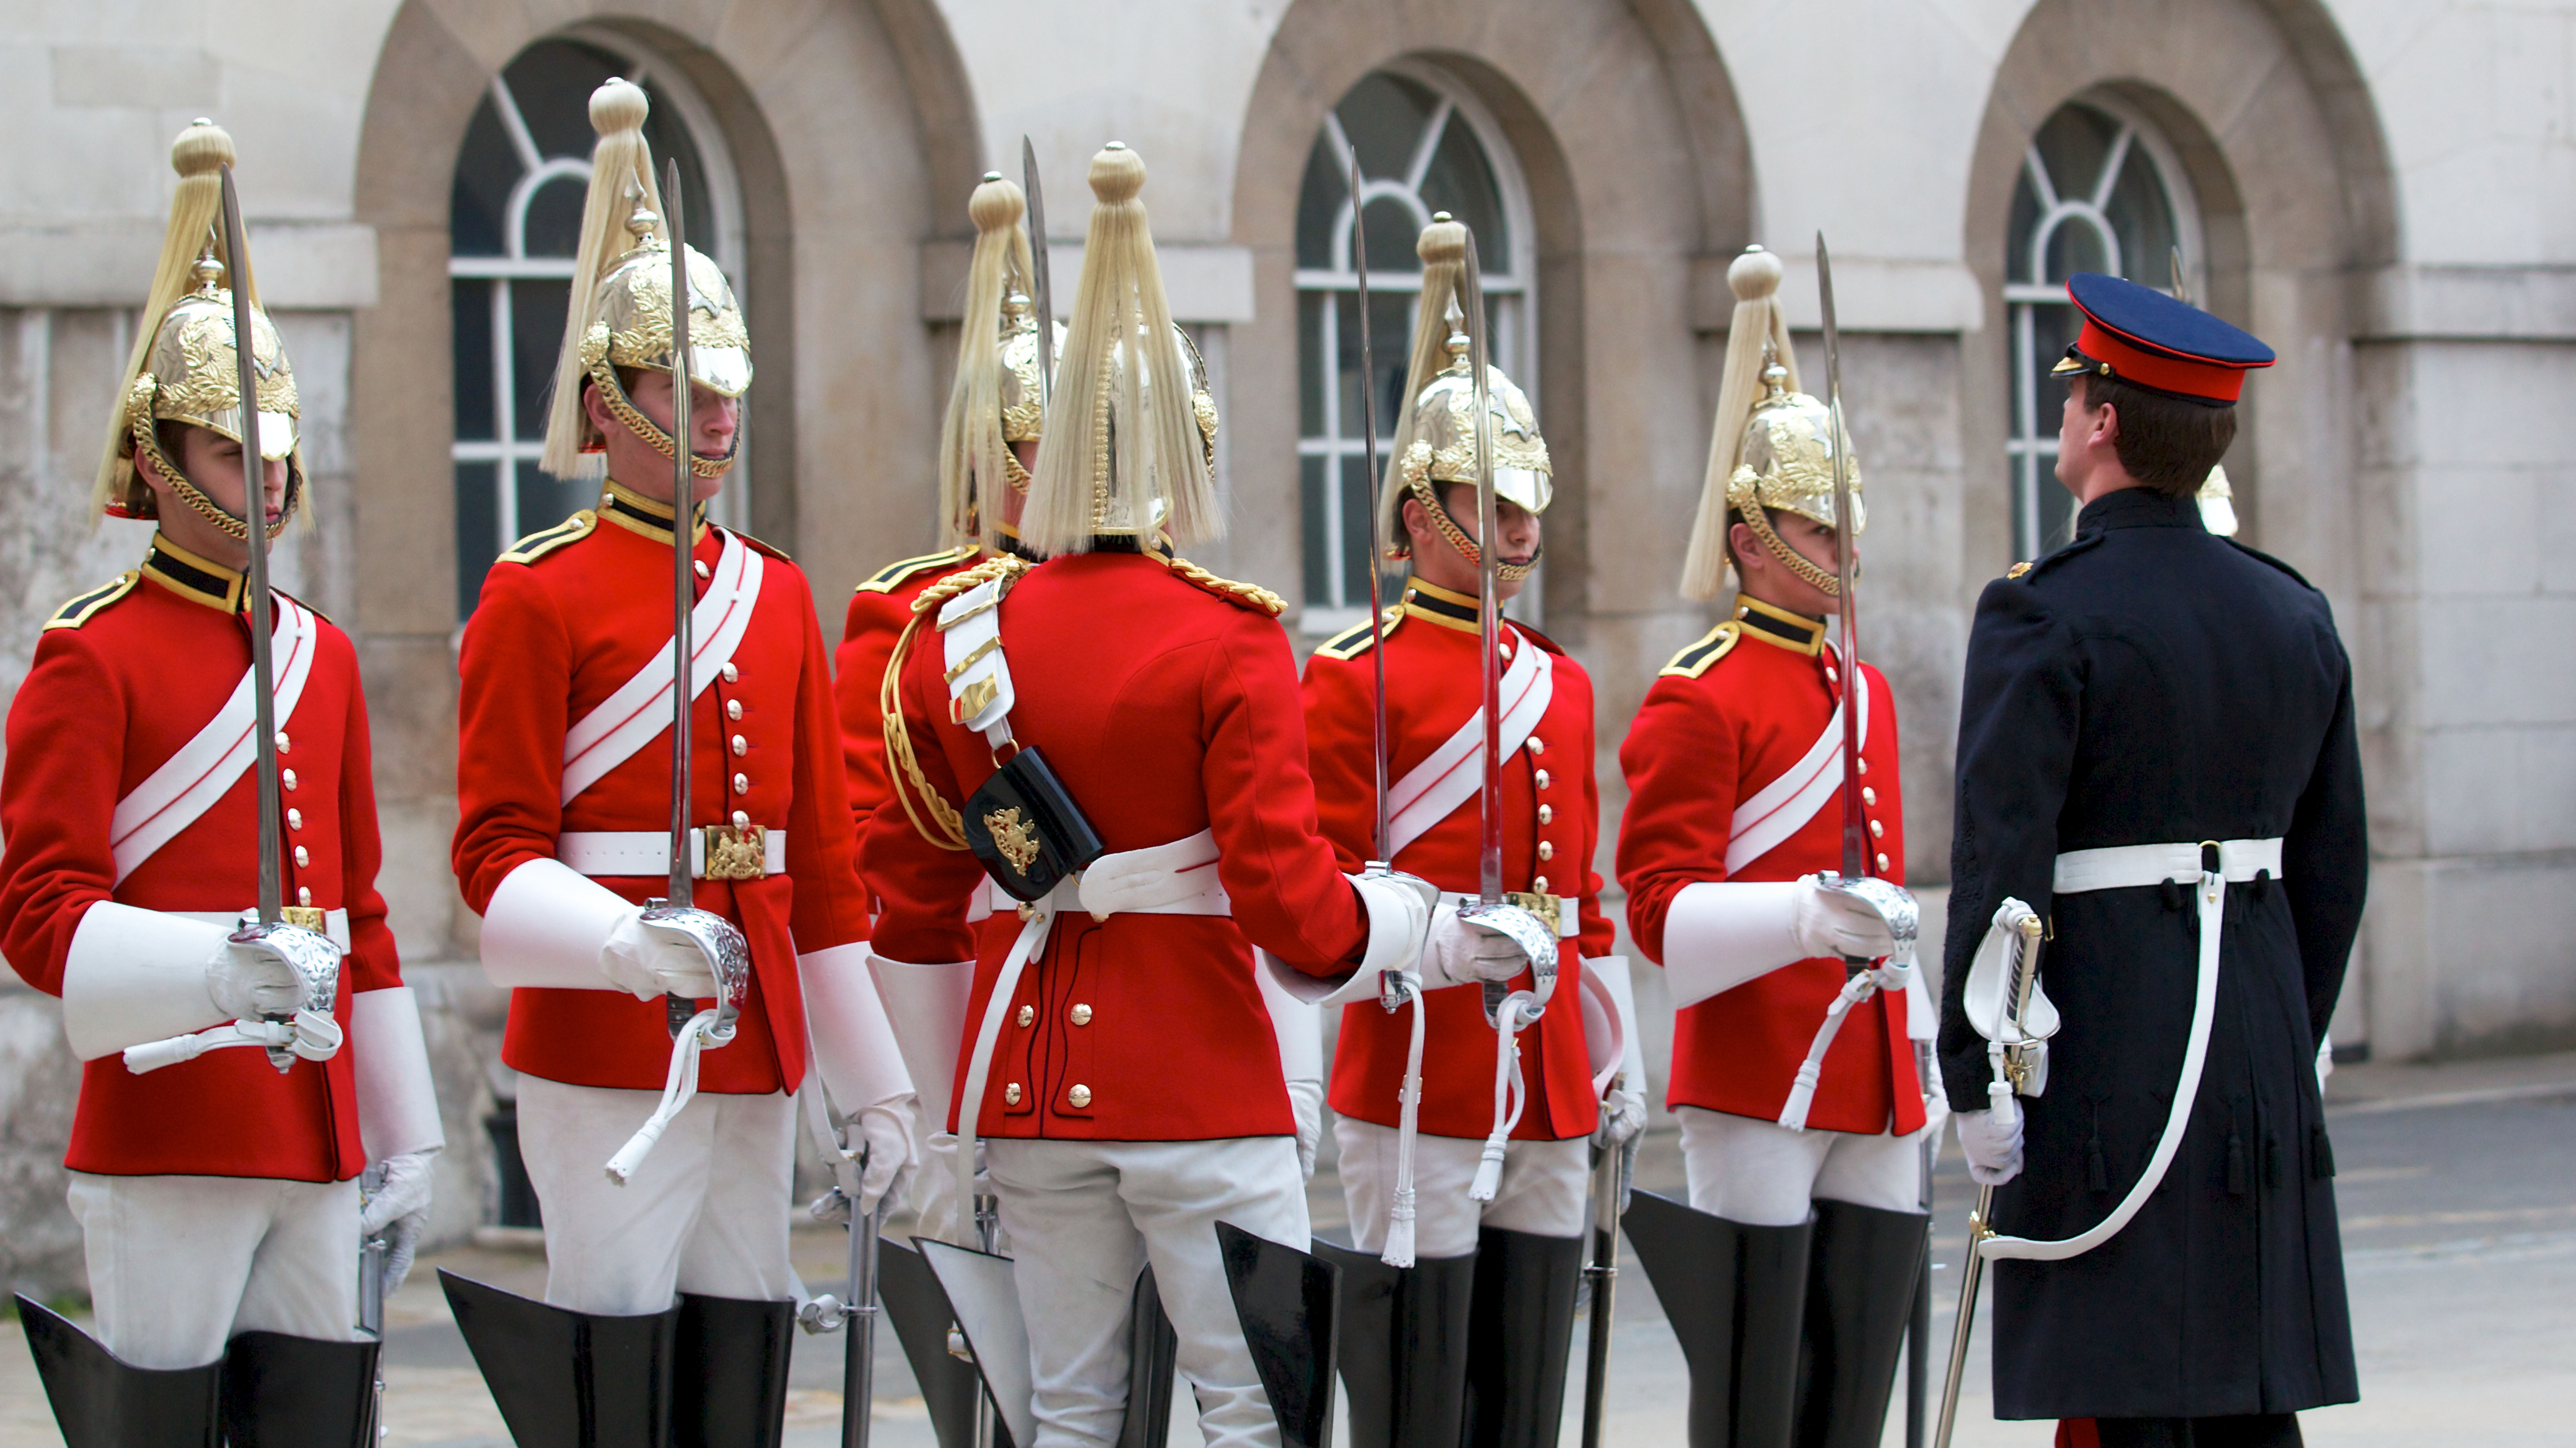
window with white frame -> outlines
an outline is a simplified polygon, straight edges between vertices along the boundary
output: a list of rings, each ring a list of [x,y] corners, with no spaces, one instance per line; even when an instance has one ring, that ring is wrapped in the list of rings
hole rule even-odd
[[[1382,466],[1398,409],[1421,282],[1415,241],[1436,212],[1448,212],[1475,233],[1495,361],[1540,405],[1533,368],[1531,231],[1526,193],[1491,116],[1462,87],[1432,68],[1407,65],[1374,72],[1359,82],[1325,118],[1304,175],[1297,220],[1296,283],[1299,292],[1300,438],[1305,633],[1330,633],[1365,619],[1369,592],[1370,516],[1378,481],[1368,477],[1360,389],[1371,390]],[[1356,148],[1366,232],[1373,373],[1363,377],[1349,169]],[[1540,579],[1533,577],[1512,612],[1535,608]]]
[[[2076,272],[2101,272],[2161,287],[2185,286],[2195,296],[2204,294],[2198,217],[2181,165],[2164,138],[2116,98],[2095,95],[2064,104],[2039,130],[2027,149],[2009,212],[2004,290],[2011,340],[2009,459],[2016,557],[2033,559],[2069,540],[2075,501],[2053,477],[2065,384],[2048,375],[2081,329],[2081,316],[2066,298],[2065,281]],[[2182,276],[2173,274],[2177,253],[2182,259]]]
[[[731,169],[702,103],[617,36],[584,34],[530,45],[493,79],[460,147],[452,195],[450,274],[455,415],[452,450],[455,484],[458,617],[472,613],[487,568],[515,539],[549,526],[593,501],[593,486],[556,479],[539,469],[554,370],[566,320],[594,132],[588,120],[588,97],[604,80],[621,75],[642,85],[652,102],[646,132],[657,162],[678,161],[689,241],[723,265],[739,293],[743,286],[741,205]],[[740,519],[748,466],[736,466],[715,506],[720,522]]]

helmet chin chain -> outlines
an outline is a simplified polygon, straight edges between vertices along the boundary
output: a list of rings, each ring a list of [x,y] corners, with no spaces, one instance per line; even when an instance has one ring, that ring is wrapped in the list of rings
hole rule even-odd
[[[1415,500],[1424,506],[1436,529],[1469,564],[1481,567],[1481,550],[1449,513],[1425,477],[1417,476],[1408,480],[1407,485]],[[1544,545],[1525,563],[1496,562],[1496,575],[1501,581],[1518,582],[1527,579],[1537,568]],[[1407,554],[1395,553],[1390,556],[1401,557]]]
[[[1797,578],[1817,588],[1829,597],[1840,598],[1839,580],[1834,572],[1820,567],[1788,546],[1771,525],[1764,510],[1757,506],[1739,509],[1739,514],[1768,552]]]
[[[636,408],[617,379],[613,368],[604,360],[591,367],[590,374],[611,414],[668,460],[676,457],[677,443],[670,433]],[[700,478],[718,478],[728,472],[737,460],[742,433],[737,429],[724,455],[714,458],[702,457],[692,452],[690,458],[691,473]]]
[[[148,409],[136,413],[132,431],[135,456],[185,503],[215,527],[232,538],[246,540],[249,532],[245,523],[204,494],[162,450]],[[268,539],[278,539],[300,503],[303,482],[300,468],[290,461],[287,486],[278,520],[265,526]]]

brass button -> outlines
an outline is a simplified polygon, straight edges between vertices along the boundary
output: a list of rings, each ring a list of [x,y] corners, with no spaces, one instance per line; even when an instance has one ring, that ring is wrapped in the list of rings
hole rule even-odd
[[[1832,665],[1827,665],[1824,670],[1825,676],[1828,683],[1838,683],[1838,672]]]
[[[726,717],[730,720],[739,721],[743,714],[742,703],[738,700],[728,700],[725,707]]]
[[[1538,809],[1538,822],[1543,825],[1552,823],[1553,813],[1552,806],[1545,804],[1541,804]]]
[[[1869,822],[1870,832],[1873,838],[1883,838],[1885,833],[1883,823],[1873,818]]]
[[[1543,861],[1552,859],[1554,852],[1553,842],[1541,841],[1537,847],[1538,858]]]
[[[285,790],[293,791],[299,789],[299,782],[296,772],[292,769],[287,769],[282,772],[282,783]]]
[[[1883,875],[1889,868],[1889,858],[1883,851],[1875,855],[1876,866]]]
[[[1865,805],[1874,807],[1877,802],[1874,787],[1864,786],[1861,791]]]
[[[1535,774],[1535,784],[1538,789],[1548,789],[1551,785],[1551,778],[1549,772],[1545,769],[1538,769]]]
[[[1549,878],[1543,875],[1533,877],[1532,886],[1533,893],[1544,894],[1549,892]]]
[[[739,681],[739,670],[733,663],[728,662],[721,667],[722,679],[728,683],[734,683]]]
[[[737,794],[746,793],[749,788],[749,781],[746,774],[737,773],[732,776],[732,789]]]
[[[276,748],[281,753],[291,752],[291,741],[286,731],[281,729],[276,732]]]
[[[1546,746],[1541,738],[1532,735],[1527,741],[1527,747],[1532,754],[1540,754],[1544,752]]]
[[[1092,1102],[1092,1092],[1086,1085],[1076,1084],[1068,1089],[1067,1097],[1069,1104],[1076,1109],[1087,1108]]]
[[[711,570],[708,564],[703,560],[696,560],[693,565],[696,576],[702,580],[711,579]]]
[[[298,845],[294,848],[293,855],[295,864],[300,868],[308,868],[310,864],[309,852],[305,846]]]
[[[747,828],[751,822],[747,812],[736,810],[731,814],[731,822],[736,829]]]
[[[303,819],[299,810],[291,808],[287,812],[287,821],[289,829],[300,830],[303,826]]]
[[[738,734],[731,737],[730,746],[733,754],[738,757],[747,753],[747,739],[743,736]]]
[[[1869,771],[1870,766],[1866,758],[1862,757],[1857,760],[1859,773],[1866,775]]]
[[[1033,1025],[1035,1012],[1033,1006],[1023,1004],[1019,1009],[1016,1015],[1016,1022],[1018,1026],[1025,1028]]]
[[[311,888],[307,887],[299,887],[298,896],[298,904],[309,908],[313,903],[313,896]]]
[[[1015,1106],[1020,1103],[1022,1095],[1022,1088],[1017,1082],[1006,1085],[1004,1096],[1006,1105]]]
[[[1093,1018],[1093,1009],[1086,1003],[1077,1003],[1070,1008],[1069,1017],[1074,1026],[1087,1026]]]

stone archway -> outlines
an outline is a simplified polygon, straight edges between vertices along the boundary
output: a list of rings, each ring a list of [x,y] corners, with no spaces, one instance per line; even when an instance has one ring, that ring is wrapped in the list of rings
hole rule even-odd
[[[1740,247],[1752,224],[1751,165],[1732,85],[1704,25],[1685,3],[1539,0],[1387,6],[1362,0],[1298,0],[1276,29],[1248,105],[1235,184],[1232,239],[1254,254],[1257,321],[1239,328],[1231,386],[1238,567],[1259,577],[1298,578],[1294,229],[1298,184],[1323,114],[1368,71],[1407,56],[1437,65],[1475,93],[1498,121],[1527,179],[1537,234],[1541,409],[1559,486],[1549,517],[1547,628],[1595,664],[1604,719],[1631,713],[1656,665],[1705,624],[1675,597],[1683,519],[1696,504],[1703,428],[1692,292],[1695,259]]]

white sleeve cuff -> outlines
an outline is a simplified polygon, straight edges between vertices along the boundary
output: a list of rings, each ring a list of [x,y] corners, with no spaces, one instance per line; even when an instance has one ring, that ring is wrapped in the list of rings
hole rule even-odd
[[[600,953],[617,923],[637,906],[552,858],[532,858],[513,870],[496,889],[483,918],[479,956],[488,979],[501,988],[618,989],[599,968]]]
[[[830,1099],[844,1116],[854,1116],[861,1110],[915,1091],[887,1012],[869,973],[869,947],[862,941],[798,955],[797,966],[814,1060]]]
[[[1580,1001],[1590,1067],[1597,1091],[1606,1091],[1614,1076],[1625,1075],[1626,1089],[1642,1093],[1646,1088],[1640,1031],[1627,956],[1583,957],[1581,965],[1584,988]]]
[[[1321,1006],[1294,993],[1274,974],[1274,968],[1266,954],[1255,963],[1255,977],[1274,1026],[1284,1081],[1321,1081],[1323,1077]]]
[[[1795,913],[1799,882],[1702,882],[1685,886],[1667,907],[1662,954],[1675,1009],[1694,1005],[1806,957],[1795,936]]]
[[[444,1147],[444,1136],[416,998],[408,986],[358,992],[353,998],[349,1046],[353,1066],[363,1149],[369,1163],[398,1155],[436,1151]]]
[[[66,958],[62,988],[63,1022],[68,1043],[79,1060],[93,1060],[138,1045],[204,1029],[224,1020],[205,982],[207,966],[228,939],[226,927],[167,912],[152,911],[103,900],[90,904],[77,927]]]
[[[912,1085],[923,1103],[922,1123],[927,1130],[944,1130],[954,1094],[957,1063],[963,1044],[976,965],[973,960],[919,964],[903,962],[870,953],[868,967]]]

